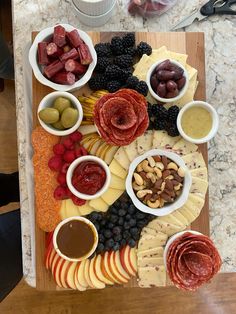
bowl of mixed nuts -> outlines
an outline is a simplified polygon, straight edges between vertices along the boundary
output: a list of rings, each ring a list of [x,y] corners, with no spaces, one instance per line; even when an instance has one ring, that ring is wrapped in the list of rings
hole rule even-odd
[[[158,216],[164,216],[183,206],[187,201],[192,182],[191,175],[182,158],[178,155],[172,152],[156,149],[149,151],[133,160],[130,166],[128,175],[126,181],[126,189],[134,204],[141,211]]]

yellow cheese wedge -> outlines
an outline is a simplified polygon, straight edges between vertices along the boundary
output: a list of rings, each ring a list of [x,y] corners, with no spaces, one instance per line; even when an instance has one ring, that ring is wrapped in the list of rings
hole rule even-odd
[[[112,188],[120,190],[125,190],[125,180],[113,174],[111,174],[111,179],[110,188]]]
[[[123,179],[127,176],[127,171],[123,168],[121,166],[114,158],[109,167],[111,172],[112,173]]]
[[[190,225],[197,217],[191,210],[185,207],[182,207],[177,210],[186,218],[187,221],[188,219],[188,225]]]
[[[111,188],[109,188],[101,197],[109,206],[111,205],[123,194],[124,190],[119,190]]]
[[[192,177],[192,185],[190,191],[190,193],[194,193],[193,194],[198,196],[202,198],[205,198],[205,195],[207,191],[208,187],[208,182],[205,180],[200,179],[196,177]]]
[[[109,207],[107,203],[102,200],[104,199],[100,198],[96,198],[98,199],[90,200],[89,202],[89,206],[90,206],[94,209],[92,210],[105,212],[107,211]]]
[[[70,199],[65,200],[66,202],[66,210],[67,218],[70,217],[76,216],[80,216],[81,214],[78,206],[74,204],[72,200]]]
[[[137,146],[137,142],[136,140],[134,141],[130,144],[126,146],[124,146],[124,149],[126,153],[128,158],[130,161],[131,163],[138,155]]]
[[[172,216],[173,216],[180,221],[183,225],[188,226],[189,222],[187,218],[186,220],[186,217],[178,210],[174,210],[176,211],[172,212]]]
[[[67,218],[66,209],[66,200],[62,200],[61,204],[60,213],[61,219],[63,220]]]
[[[113,146],[109,145],[109,149],[106,152],[104,156],[104,161],[109,165],[112,161],[118,149],[118,147],[117,146]]]
[[[84,205],[80,206],[78,206],[78,208],[82,216],[88,215],[89,214],[93,211],[95,210],[90,206],[89,207],[89,203],[87,201]]]
[[[120,147],[116,153],[114,157],[114,158],[124,169],[128,170],[130,165],[130,161],[127,156],[126,152],[125,152],[123,147]]]

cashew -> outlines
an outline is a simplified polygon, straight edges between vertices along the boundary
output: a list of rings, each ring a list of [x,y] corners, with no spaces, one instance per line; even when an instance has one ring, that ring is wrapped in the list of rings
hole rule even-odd
[[[174,178],[174,176],[172,175],[167,176],[165,179],[168,180],[166,179],[173,180]]]
[[[156,167],[160,169],[162,172],[164,170],[164,166],[162,162],[156,162]]]
[[[153,160],[153,156],[152,158],[151,156],[147,158],[150,166],[153,168],[155,165],[156,164],[154,158]]]
[[[143,185],[144,181],[142,177],[137,173],[135,173],[133,174],[136,184],[140,186]]]
[[[156,177],[153,173],[149,172],[150,173],[147,173],[146,177],[149,179],[151,179],[151,182],[154,184],[156,181]]]
[[[182,185],[180,182],[178,185],[174,186],[174,190],[176,191],[180,190],[180,189]]]
[[[164,199],[160,198],[160,207],[163,207],[165,202]]]
[[[149,160],[144,160],[142,163],[142,167],[145,172],[154,172],[154,169],[153,168],[149,166],[148,161]]]
[[[164,182],[162,182],[161,187],[161,191],[164,191],[166,183]]]
[[[151,202],[149,199],[147,202],[147,206],[149,206],[151,208],[159,208],[160,204],[160,202],[158,198],[155,202]]]
[[[162,173],[160,169],[156,167],[152,168],[154,169],[154,171],[156,174],[158,178],[162,178]]]
[[[178,166],[173,162],[171,162],[167,165],[167,169],[172,169],[176,171],[178,170]]]
[[[136,169],[138,173],[139,172],[142,172],[143,171],[142,164],[143,163],[139,163]]]
[[[178,172],[177,172],[180,177],[184,177],[185,176],[185,172],[183,168],[181,166],[178,170]]]
[[[142,198],[146,196],[148,194],[152,194],[152,190],[142,190],[137,192],[137,196],[138,198]]]
[[[138,185],[134,182],[133,181],[132,186],[135,191],[139,191],[145,189],[145,185],[140,186]]]

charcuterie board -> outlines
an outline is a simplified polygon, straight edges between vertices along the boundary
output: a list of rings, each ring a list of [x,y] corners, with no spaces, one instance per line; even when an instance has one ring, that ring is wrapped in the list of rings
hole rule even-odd
[[[179,53],[183,53],[188,55],[188,64],[198,70],[198,78],[199,84],[194,98],[200,100],[205,100],[205,67],[204,44],[204,33],[156,33],[136,32],[136,41],[144,41],[150,44],[155,49],[157,49],[164,45],[170,50]],[[47,271],[44,265],[45,241],[45,234],[36,224],[35,229],[36,239],[35,243],[36,269],[36,288],[39,290],[54,290],[58,289],[49,271]],[[33,129],[35,129],[39,124],[37,117],[37,111],[38,105],[43,97],[52,91],[51,89],[38,82],[33,75],[33,102],[32,106],[33,122]],[[199,217],[195,220],[191,226],[193,229],[201,232],[207,235],[209,234],[209,204],[208,193],[207,193],[204,206]],[[94,43],[110,41],[111,37],[117,34],[120,35],[120,33],[108,32],[101,33],[97,32],[91,32],[89,33]],[[203,144],[198,147],[203,156],[206,164],[208,163],[207,144]],[[129,283],[123,286],[133,287],[137,287],[138,285],[135,277]],[[86,94],[86,87],[73,93],[77,96],[82,94]],[[167,281],[167,285],[172,284]],[[36,33],[32,35],[35,37]]]

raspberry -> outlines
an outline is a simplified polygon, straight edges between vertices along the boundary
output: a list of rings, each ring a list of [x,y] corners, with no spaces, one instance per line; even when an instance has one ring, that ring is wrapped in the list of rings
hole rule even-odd
[[[66,174],[61,172],[60,172],[57,177],[57,182],[61,185],[65,185],[66,183]]]
[[[61,173],[66,174],[70,165],[70,163],[64,163],[61,169]]]
[[[73,141],[71,142],[80,142],[83,136],[79,131],[77,131],[73,132],[71,135],[70,133],[69,139]]]
[[[83,156],[84,156],[88,155],[88,151],[82,146],[81,146],[77,148],[76,148],[75,152],[76,158]]]
[[[69,162],[67,163],[72,163],[76,158],[76,156],[74,150],[68,150],[64,153],[63,157],[64,161]]]
[[[67,197],[70,198],[73,196],[72,192],[70,191],[68,187],[65,187]]]
[[[73,145],[73,141],[69,138],[68,138],[64,140],[63,145],[64,145],[66,149],[73,149],[74,143]]]
[[[54,198],[57,200],[62,200],[66,198],[67,198],[67,193],[65,188],[61,186],[59,186],[55,189],[54,194]]]
[[[60,171],[62,167],[62,165],[63,165],[61,156],[57,155],[55,156],[54,156],[49,160],[48,164],[49,168],[53,171]]]
[[[86,202],[86,200],[81,199],[74,195],[73,196],[72,194],[71,199],[75,205],[80,206],[84,205]]]
[[[63,155],[65,151],[65,148],[63,144],[57,143],[59,144],[57,144],[53,146],[53,151],[55,155]]]

